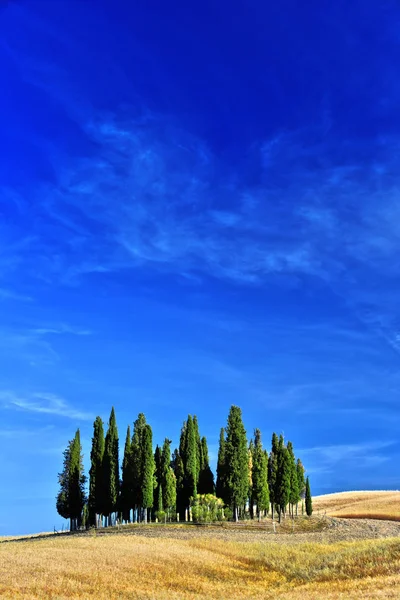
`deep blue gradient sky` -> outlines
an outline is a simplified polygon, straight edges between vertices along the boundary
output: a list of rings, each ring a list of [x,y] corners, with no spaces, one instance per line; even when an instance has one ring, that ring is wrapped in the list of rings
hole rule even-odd
[[[400,371],[400,75],[400,9],[396,1],[296,1],[172,2],[101,0],[2,1],[0,12],[0,247],[0,534],[48,530],[62,522],[54,507],[63,448],[80,426],[87,465],[94,417],[99,414],[107,421],[111,405],[115,405],[122,446],[127,426],[144,410],[159,444],[168,435],[177,444],[181,423],[189,412],[197,414],[215,465],[219,430],[232,403],[241,405],[248,434],[258,425],[268,446],[274,429],[292,440],[310,475],[314,493],[356,489],[397,489],[400,479],[399,413]]]

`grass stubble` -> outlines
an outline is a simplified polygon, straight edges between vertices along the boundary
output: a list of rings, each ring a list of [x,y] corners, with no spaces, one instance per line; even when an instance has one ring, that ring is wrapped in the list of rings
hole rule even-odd
[[[291,536],[282,528],[282,535],[276,535],[244,532],[243,541],[239,541],[233,530],[224,529],[222,538],[209,536],[209,529],[177,527],[138,529],[135,535],[123,531],[115,535],[64,535],[22,540],[0,540],[0,597],[39,600],[91,599],[162,600],[251,600],[256,599],[318,600],[359,599],[400,599],[400,537],[381,539],[364,539],[337,541],[334,532],[320,533],[321,519],[317,516],[310,521],[304,520],[299,533]],[[317,511],[333,515],[347,514],[362,516],[377,514],[391,518],[399,515],[399,493],[383,493],[374,508],[371,493],[353,492],[316,498]],[[359,525],[350,519],[348,527]],[[312,541],[315,535],[320,535],[319,542]]]

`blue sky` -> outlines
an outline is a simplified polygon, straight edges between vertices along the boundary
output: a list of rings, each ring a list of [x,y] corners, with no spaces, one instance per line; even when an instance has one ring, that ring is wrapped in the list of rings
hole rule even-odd
[[[396,2],[308,2],[306,8],[291,0],[280,2],[134,2],[87,0],[83,2],[22,0],[2,3],[0,10],[0,137],[2,141],[0,172],[0,534],[48,530],[62,522],[54,507],[63,448],[80,426],[87,465],[93,419],[98,413],[106,420],[114,404],[122,443],[128,425],[144,410],[159,444],[168,435],[177,444],[181,423],[188,413],[197,413],[202,434],[207,435],[214,465],[219,431],[232,404],[241,405],[248,434],[258,425],[268,446],[272,431],[283,432],[303,459],[315,493],[354,489],[397,489],[400,480],[399,413],[400,368],[399,258],[400,242],[400,121],[399,112],[400,10]]]

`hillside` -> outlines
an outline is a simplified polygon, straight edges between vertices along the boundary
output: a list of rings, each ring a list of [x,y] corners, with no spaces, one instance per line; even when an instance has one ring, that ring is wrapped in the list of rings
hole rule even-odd
[[[392,523],[389,532],[379,528],[385,524],[379,520],[377,532],[365,528],[370,537],[378,536],[382,539],[337,540],[335,529],[313,534],[275,535],[265,529],[241,532],[227,528],[171,526],[137,526],[133,535],[125,533],[99,535],[93,532],[0,542],[0,597],[5,598],[24,598],[32,600],[58,599],[103,600],[111,598],[166,600],[231,600],[276,599],[307,600],[370,599],[379,597],[397,598],[400,569],[399,523]],[[344,523],[350,535],[352,528],[362,527],[362,522],[354,520]],[[398,537],[383,539],[387,534]]]
[[[318,496],[313,498],[313,503],[314,511],[318,514],[326,513],[327,516],[337,517],[400,520],[400,491],[356,491],[352,492],[343,492]]]

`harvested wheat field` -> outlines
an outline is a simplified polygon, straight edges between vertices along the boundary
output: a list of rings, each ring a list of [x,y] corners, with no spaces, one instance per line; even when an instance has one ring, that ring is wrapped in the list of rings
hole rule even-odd
[[[343,492],[314,497],[313,502],[314,510],[321,513],[326,512],[327,515],[351,518],[366,518],[400,520],[400,491],[360,491],[356,492]]]
[[[294,534],[283,531],[275,535],[263,527],[237,527],[134,526],[125,532],[96,534],[90,533],[41,537],[0,542],[0,597],[5,598],[50,599],[155,599],[159,600],[222,599],[286,598],[291,600],[400,598],[400,538],[386,536],[399,536],[400,524],[377,521],[373,529],[365,529],[363,522],[326,519],[324,529],[316,518],[315,526]],[[347,541],[340,541],[340,532],[346,531]],[[353,528],[357,540],[350,539]],[[364,531],[363,540],[359,532]]]

